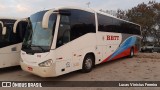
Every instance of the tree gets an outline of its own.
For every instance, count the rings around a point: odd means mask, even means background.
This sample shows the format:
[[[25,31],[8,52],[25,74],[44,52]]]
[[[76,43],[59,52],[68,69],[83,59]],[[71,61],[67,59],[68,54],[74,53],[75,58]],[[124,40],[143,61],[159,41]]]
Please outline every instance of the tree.
[[[153,0],[151,2],[150,0],[147,4],[143,2],[144,3],[139,4],[136,6],[128,10],[124,10],[120,9],[117,10],[116,16],[119,18],[133,22],[138,24],[141,25],[141,29],[143,38],[142,42],[143,41],[142,45],[150,44],[154,44],[154,45],[156,44],[160,46],[160,3],[157,2]],[[148,40],[148,38],[155,38],[152,41]],[[108,10],[103,10],[106,11]]]
[[[122,10],[118,9],[117,12],[117,17],[123,19],[128,20],[130,21],[141,25],[142,34],[143,38],[143,44],[152,43],[159,43],[160,46],[160,38],[158,32],[159,32],[160,22],[160,3],[158,3],[154,1],[149,1],[147,4],[143,3],[139,4],[136,6],[128,10]],[[147,38],[149,37],[154,37],[155,39],[151,42],[147,42]]]

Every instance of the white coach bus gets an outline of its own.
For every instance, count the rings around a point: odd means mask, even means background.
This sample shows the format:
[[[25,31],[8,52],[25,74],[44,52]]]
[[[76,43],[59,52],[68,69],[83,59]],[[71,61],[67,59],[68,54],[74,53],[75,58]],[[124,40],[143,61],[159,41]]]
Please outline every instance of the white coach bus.
[[[22,60],[20,61],[21,65],[21,68],[25,71],[29,72],[42,77],[53,77],[65,74],[76,70],[80,70],[80,69],[84,72],[89,72],[92,70],[93,66],[98,64],[117,59],[122,57],[127,56],[133,57],[135,53],[136,53],[140,50],[141,35],[140,26],[131,22],[125,21],[109,15],[99,12],[94,11],[94,10],[71,7],[61,8],[53,10],[40,11],[30,16],[28,28],[22,45],[22,49],[21,54]]]
[[[27,23],[22,21],[18,25],[16,29],[15,28],[15,32],[13,29],[14,25],[15,24],[17,19],[5,18],[0,18],[0,68],[10,67],[11,66],[15,66],[21,64],[19,63],[20,61],[20,53],[23,39],[25,34],[26,28],[23,28],[27,26]]]

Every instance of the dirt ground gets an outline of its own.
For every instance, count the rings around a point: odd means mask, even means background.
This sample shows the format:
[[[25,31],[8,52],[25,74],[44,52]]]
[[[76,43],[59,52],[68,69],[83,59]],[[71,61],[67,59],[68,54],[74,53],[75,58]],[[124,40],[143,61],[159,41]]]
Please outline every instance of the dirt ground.
[[[109,62],[99,65],[94,68],[92,72],[88,73],[81,73],[80,71],[76,71],[68,74],[53,78],[42,78],[32,74],[22,71],[20,67],[14,67],[10,68],[0,69],[0,80],[3,81],[160,81],[160,53],[139,53],[132,58],[124,58]],[[151,88],[109,88],[100,88],[96,87],[98,88],[83,88],[85,90],[93,90],[91,89],[98,90],[121,90],[129,90],[127,89],[134,90],[151,90]],[[76,89],[78,90],[83,89],[81,88],[66,88],[67,90],[72,89],[72,90]],[[152,88],[152,90],[160,90],[160,88]],[[54,89],[64,90],[64,88],[54,88]],[[49,88],[45,88],[47,89],[49,90]]]

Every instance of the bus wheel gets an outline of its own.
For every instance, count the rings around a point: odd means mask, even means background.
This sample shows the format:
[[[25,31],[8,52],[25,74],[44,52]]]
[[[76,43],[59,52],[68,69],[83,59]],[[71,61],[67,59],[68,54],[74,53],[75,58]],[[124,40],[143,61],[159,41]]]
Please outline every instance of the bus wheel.
[[[83,62],[82,72],[87,73],[91,71],[93,67],[94,63],[93,65],[94,61],[93,63],[94,59],[94,58],[91,54],[87,54],[84,59]]]
[[[132,58],[134,55],[134,48],[132,48],[130,49],[130,53],[129,57]]]

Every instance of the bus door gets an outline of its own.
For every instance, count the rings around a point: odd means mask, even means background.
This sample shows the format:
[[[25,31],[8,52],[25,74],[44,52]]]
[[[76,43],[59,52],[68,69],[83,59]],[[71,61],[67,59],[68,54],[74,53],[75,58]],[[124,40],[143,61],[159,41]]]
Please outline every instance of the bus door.
[[[69,22],[69,16],[63,15],[60,16],[60,21],[58,31],[57,38],[56,47],[56,51],[55,55],[56,59],[56,71],[58,75],[60,75],[68,72],[72,70],[72,66],[71,68],[72,64],[71,62],[72,60],[72,50],[71,50],[72,48],[69,42],[70,42],[70,27],[71,29]]]

